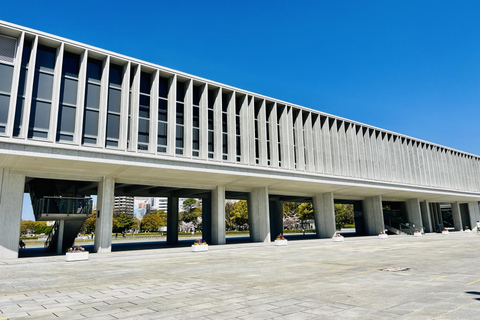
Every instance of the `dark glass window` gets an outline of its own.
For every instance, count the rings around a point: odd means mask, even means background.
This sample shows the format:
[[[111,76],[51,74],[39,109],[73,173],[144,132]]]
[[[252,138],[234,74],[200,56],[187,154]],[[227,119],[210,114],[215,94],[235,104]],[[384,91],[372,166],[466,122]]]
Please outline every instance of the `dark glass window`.
[[[185,83],[177,81],[177,101],[182,102],[184,101],[185,95]]]
[[[160,77],[159,86],[159,96],[163,98],[167,98],[168,97],[169,85],[169,80],[168,78]]]
[[[200,101],[201,97],[200,90],[201,88],[198,86],[193,86],[193,105],[200,105]]]
[[[79,71],[79,56],[72,53],[65,52],[64,56],[63,65],[63,75],[71,76],[74,77],[78,77]]]
[[[179,124],[184,124],[184,105],[181,103],[177,103],[176,108],[176,123]]]
[[[159,103],[159,115],[158,120],[161,121],[168,121],[168,104],[166,100],[160,100]]]

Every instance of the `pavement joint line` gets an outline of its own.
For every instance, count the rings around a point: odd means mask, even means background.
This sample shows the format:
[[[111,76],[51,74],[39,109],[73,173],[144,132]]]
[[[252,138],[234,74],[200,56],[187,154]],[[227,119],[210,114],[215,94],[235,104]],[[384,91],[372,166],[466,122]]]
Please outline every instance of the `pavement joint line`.
[[[331,272],[335,272],[345,270],[351,269],[351,267],[342,267],[344,268],[339,268],[331,270],[329,271]]]
[[[473,281],[467,284],[468,285],[470,285],[480,281],[480,279]]]
[[[379,272],[379,270],[375,269],[374,270],[370,270],[358,272],[356,273],[360,274],[374,272]]]
[[[445,278],[447,276],[442,276],[428,280],[429,281],[434,281]]]

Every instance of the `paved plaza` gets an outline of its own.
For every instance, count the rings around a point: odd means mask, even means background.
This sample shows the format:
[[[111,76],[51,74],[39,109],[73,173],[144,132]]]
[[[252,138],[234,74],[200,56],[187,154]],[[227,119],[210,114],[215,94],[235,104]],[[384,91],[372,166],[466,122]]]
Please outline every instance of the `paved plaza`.
[[[184,319],[480,319],[480,236],[474,233],[455,232],[448,235],[427,234],[420,238],[409,236],[391,236],[386,241],[374,237],[347,237],[343,243],[334,243],[330,239],[289,241],[288,247],[276,247],[272,244],[252,243],[211,246],[208,253],[193,253],[186,247],[90,254],[90,261],[65,263],[65,256],[52,256],[0,261],[0,319]],[[395,268],[410,268],[402,272]]]

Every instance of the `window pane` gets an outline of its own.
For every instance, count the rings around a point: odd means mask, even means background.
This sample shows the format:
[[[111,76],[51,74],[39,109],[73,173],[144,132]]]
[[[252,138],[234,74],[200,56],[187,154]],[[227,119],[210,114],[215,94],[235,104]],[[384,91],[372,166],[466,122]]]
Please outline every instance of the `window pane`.
[[[86,94],[87,98],[86,105],[88,108],[99,109],[100,91],[100,86],[95,84],[89,84],[91,83],[87,84],[87,92]]]
[[[139,134],[138,141],[141,142],[148,143],[149,141],[148,137],[149,131],[149,120],[141,119],[139,119],[139,128],[138,130]]]
[[[90,58],[88,60],[87,73],[87,77],[88,81],[92,81],[96,82],[100,81],[101,77],[102,62],[101,61]]]
[[[39,46],[36,63],[37,69],[41,70],[42,71],[53,71],[55,66],[55,58],[56,50],[55,48],[51,48],[44,46]]]
[[[36,84],[34,87],[34,91],[33,93],[34,97],[46,100],[51,100],[52,95],[53,81],[53,75],[49,74],[41,73],[37,73],[36,78],[35,80]]]
[[[65,133],[74,133],[76,108],[62,105],[60,108],[60,112],[59,116],[60,122],[59,127],[59,131]]]
[[[31,118],[31,126],[36,129],[44,129],[48,130],[49,126],[50,114],[50,108],[51,104],[49,103],[38,101],[33,101],[32,103]]]
[[[183,126],[177,126],[176,129],[176,147],[179,148],[183,148]]]
[[[151,78],[150,74],[149,74],[142,72],[141,75],[140,87],[140,91],[141,93],[150,94],[151,82]]]
[[[184,101],[185,93],[185,83],[181,82],[177,82],[177,101],[182,102]]]
[[[6,124],[7,122],[9,106],[10,97],[5,95],[1,95],[0,93],[0,123],[2,123]]]
[[[214,151],[213,136],[214,136],[213,131],[209,131],[208,134],[208,151],[212,152]]]
[[[199,127],[199,108],[197,107],[193,107],[193,127]]]
[[[193,105],[199,105],[200,103],[200,87],[196,86],[194,86],[193,89]]]
[[[166,146],[167,144],[167,124],[165,123],[159,123],[158,128],[158,144]]]
[[[168,91],[169,87],[168,82],[169,84],[169,80],[168,78],[160,77],[159,86],[159,95],[160,97],[167,98],[168,96]]]
[[[116,139],[120,138],[119,137],[119,133],[120,117],[119,115],[112,114],[108,114],[107,117],[107,138]]]
[[[90,135],[97,136],[98,132],[98,111],[86,110],[85,113],[85,126],[84,130],[85,134]]]
[[[62,94],[61,101],[64,103],[73,104],[71,105],[76,105],[77,99],[77,80],[67,79],[69,78],[63,78],[62,81]]]
[[[159,111],[158,120],[163,121],[167,121],[168,109],[168,104],[166,100],[160,99],[159,102]]]
[[[122,82],[122,78],[123,68],[119,66],[113,65],[111,65],[110,68],[109,78],[110,84],[121,86]]]
[[[199,150],[199,129],[193,129],[193,144],[192,148],[195,150]]]
[[[110,88],[109,90],[108,101],[108,111],[115,112],[120,112],[121,100],[121,91],[117,89]]]
[[[26,78],[27,70],[24,68],[22,68],[20,74],[19,86],[18,91],[18,95],[23,97],[26,84]]]
[[[63,63],[63,75],[71,76],[74,77],[78,77],[79,69],[79,56],[69,53],[65,53]]]
[[[184,105],[180,103],[177,103],[176,108],[176,123],[179,124],[184,124]]]
[[[13,66],[6,65],[2,64],[0,64],[0,92],[10,93],[11,92],[11,88],[13,71]]]

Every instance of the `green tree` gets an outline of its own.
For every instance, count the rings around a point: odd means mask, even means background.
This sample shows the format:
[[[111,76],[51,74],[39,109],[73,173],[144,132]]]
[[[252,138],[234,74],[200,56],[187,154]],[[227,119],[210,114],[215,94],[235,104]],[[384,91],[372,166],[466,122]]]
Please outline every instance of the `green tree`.
[[[234,207],[236,202],[234,201],[227,201],[225,205],[225,218],[226,230],[230,231],[234,229],[232,220]]]
[[[311,202],[307,202],[309,203],[303,203],[299,204],[297,208],[298,216],[302,224],[302,228],[305,228],[304,223],[305,220],[309,220],[314,219],[313,208],[313,206]]]
[[[96,211],[92,211],[92,213],[90,217],[86,219],[81,228],[81,231],[82,229],[84,233],[91,233],[95,231],[96,221]]]
[[[23,220],[25,221],[21,221],[20,232],[22,234],[31,234],[35,233],[36,228],[35,226],[35,222],[30,220]]]
[[[118,233],[116,232],[121,233],[125,231],[130,229],[134,224],[133,216],[129,215],[130,214],[120,213],[114,212],[113,221],[112,226],[113,232]]]
[[[182,204],[183,211],[189,213],[192,211],[196,208],[198,208],[198,202],[196,199],[192,198],[188,198],[184,200]]]
[[[353,205],[351,204],[336,204],[334,205],[335,211],[335,218],[336,226],[337,230],[339,230],[345,226],[347,224],[354,224],[354,216]]]
[[[238,228],[244,227],[249,224],[248,223],[248,208],[247,201],[243,200],[240,200],[234,204],[233,209],[230,215],[230,220],[233,227]]]
[[[159,210],[155,212],[151,212],[145,215],[142,220],[140,226],[141,230],[148,231],[157,231],[161,226],[165,226],[166,224],[166,214],[163,210]]]

